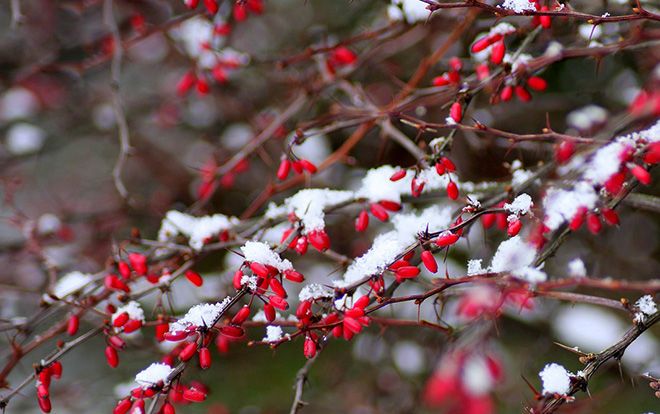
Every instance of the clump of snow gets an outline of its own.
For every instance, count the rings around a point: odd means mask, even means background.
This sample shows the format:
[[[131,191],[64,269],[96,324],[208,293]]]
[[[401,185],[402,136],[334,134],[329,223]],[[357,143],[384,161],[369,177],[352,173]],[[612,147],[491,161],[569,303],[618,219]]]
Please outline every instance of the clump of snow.
[[[544,53],[545,56],[552,57],[556,57],[560,56],[564,48],[562,44],[558,42],[553,40],[548,45]]]
[[[258,279],[256,276],[252,275],[253,276],[247,275],[243,275],[240,281],[241,286],[247,286],[247,287],[250,291],[254,291],[257,289],[257,285]]]
[[[423,210],[420,214],[398,214],[391,219],[395,229],[376,237],[370,249],[350,265],[344,275],[343,280],[334,282],[337,287],[345,286],[370,275],[376,275],[382,273],[396,258],[399,254],[403,253],[408,246],[414,242],[418,233],[426,230],[427,226],[432,231],[449,227],[451,220],[451,208],[447,206],[443,208],[436,205]]]
[[[287,213],[294,213],[301,221],[303,225],[302,233],[306,234],[315,230],[319,230],[325,228],[325,210],[330,206],[345,202],[355,198],[355,194],[351,191],[340,191],[325,189],[306,189],[298,192],[293,196],[284,201],[285,210],[275,207],[269,208],[270,216],[279,215],[283,211]]]
[[[652,295],[645,295],[640,298],[635,302],[635,306],[639,309],[639,311],[646,315],[650,316],[656,313],[658,310],[657,306],[653,299]]]
[[[430,16],[431,12],[426,7],[425,3],[418,0],[391,0],[391,4],[388,8],[388,16],[393,20],[401,20],[405,19],[410,24],[420,21],[425,21]]]
[[[468,358],[463,367],[463,383],[471,395],[477,396],[486,394],[491,391],[495,384],[495,379],[491,373],[486,360],[482,355],[475,354]]]
[[[506,53],[503,59],[504,62],[510,64],[512,68],[512,73],[515,73],[521,66],[525,66],[533,57],[529,54],[522,53],[518,55],[515,59],[513,54]]]
[[[63,299],[72,294],[76,293],[82,289],[93,280],[91,275],[77,271],[73,271],[66,274],[57,281],[53,289],[52,294],[58,298]],[[50,304],[53,300],[48,295],[44,295],[44,300]]]
[[[597,151],[589,162],[584,175],[584,178],[596,184],[603,184],[613,175],[619,171],[622,161],[621,154],[627,149],[627,144],[618,140],[617,140],[601,148]]]
[[[22,87],[13,87],[5,92],[0,98],[0,119],[6,121],[31,117],[39,108],[39,103],[37,97],[29,90]]]
[[[532,266],[536,256],[536,250],[532,245],[525,242],[518,236],[514,236],[500,244],[491,261],[491,265],[485,269],[482,265],[482,260],[469,260],[467,272],[469,276],[486,273],[510,272],[514,276],[533,284],[547,280],[547,275],[539,269]]]
[[[152,363],[151,365],[137,374],[135,380],[141,387],[145,389],[159,385],[161,383],[166,384],[169,376],[174,372],[175,369],[164,363]]]
[[[170,324],[169,332],[178,332],[183,331],[192,327],[211,327],[212,325],[223,311],[231,300],[228,296],[221,302],[213,304],[205,303],[196,305],[190,308],[184,317],[175,322]]]
[[[411,179],[409,174],[401,180],[394,182],[390,181],[391,175],[398,170],[389,165],[385,165],[368,171],[362,181],[361,188],[357,190],[356,195],[359,198],[365,198],[372,202],[377,202],[383,200],[387,200],[401,203],[401,195],[409,192]]]
[[[135,301],[131,301],[125,305],[120,307],[112,314],[111,321],[114,322],[117,317],[125,312],[129,315],[129,319],[134,320],[138,320],[144,323],[145,319],[144,312],[139,303]]]
[[[598,196],[593,187],[587,183],[581,181],[576,184],[572,190],[568,190],[553,188],[548,189],[543,201],[545,214],[544,224],[551,230],[557,229],[563,222],[571,220],[578,211],[580,207],[584,207],[588,209],[593,209],[598,201]]]
[[[268,244],[262,242],[248,241],[240,248],[244,256],[246,261],[259,263],[272,266],[282,272],[293,268],[293,267],[290,261],[286,259],[282,259],[279,255],[270,248]]]
[[[482,265],[482,259],[471,259],[473,260],[468,260],[467,267],[467,274],[468,276],[472,276],[482,274],[487,272],[488,270],[483,268]]]
[[[503,272],[517,270],[529,266],[533,263],[536,256],[536,250],[532,245],[525,242],[518,235],[502,242],[499,246],[492,260],[490,268],[490,272]]]
[[[299,294],[299,299],[302,303],[302,301],[318,299],[323,298],[330,298],[334,297],[334,290],[326,286],[319,284],[312,284],[307,285],[303,287]]]
[[[510,23],[502,22],[491,28],[488,34],[491,35],[501,34],[502,35],[507,35],[515,32],[516,28],[512,25]]]
[[[518,196],[514,199],[512,203],[505,203],[503,207],[505,209],[509,212],[516,215],[523,215],[527,214],[532,209],[533,203],[531,198],[528,194],[524,193]]]
[[[511,10],[517,13],[521,13],[525,11],[535,11],[535,3],[531,2],[528,0],[504,0],[501,6],[506,9]]]
[[[571,374],[562,366],[555,363],[547,364],[539,374],[542,381],[542,393],[546,395],[555,394],[565,395],[570,389],[570,382]]]
[[[512,275],[520,279],[522,279],[530,283],[534,284],[546,281],[547,279],[547,274],[539,269],[528,266],[512,271]]]
[[[587,273],[585,265],[583,261],[579,258],[575,258],[568,263],[568,272],[569,276],[574,277],[585,277]]]
[[[267,326],[266,329],[266,336],[262,339],[266,342],[275,342],[280,340],[283,336],[283,331],[281,327],[277,326]]]
[[[189,245],[196,250],[200,250],[203,246],[206,240],[218,235],[221,232],[239,224],[239,220],[234,217],[230,217],[220,214],[209,216],[196,217],[173,210],[167,212],[165,217],[162,222],[158,235],[158,240],[163,242],[177,234],[182,234],[189,238]]]
[[[27,155],[38,151],[42,147],[46,137],[46,133],[39,127],[26,123],[18,123],[10,127],[7,132],[5,145],[9,153],[16,155]]]
[[[38,233],[43,235],[55,233],[57,231],[61,228],[61,221],[58,216],[51,213],[45,213],[38,218],[37,223],[37,229]]]

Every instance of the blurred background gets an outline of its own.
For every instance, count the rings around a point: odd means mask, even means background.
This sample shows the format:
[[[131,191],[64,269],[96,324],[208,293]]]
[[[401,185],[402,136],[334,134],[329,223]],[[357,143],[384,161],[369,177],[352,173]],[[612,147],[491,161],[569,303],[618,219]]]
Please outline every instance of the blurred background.
[[[121,175],[131,198],[128,203],[119,196],[111,176],[119,151],[117,121],[113,110],[110,66],[112,41],[103,18],[103,1],[20,1],[21,21],[15,22],[9,1],[0,6],[0,295],[0,320],[5,327],[33,314],[48,283],[48,270],[94,272],[102,270],[116,243],[129,237],[131,228],[139,228],[143,236],[154,239],[165,211],[190,207],[196,200],[204,165],[224,163],[291,102],[299,90],[318,78],[322,61],[315,57],[284,66],[281,59],[389,25],[384,38],[372,38],[350,45],[360,62],[346,79],[363,90],[374,104],[386,104],[411,76],[421,59],[432,53],[466,15],[464,10],[444,10],[417,24],[394,20],[390,1],[265,0],[263,14],[252,14],[238,25],[231,18],[231,2],[223,1],[216,23],[231,23],[231,33],[214,46],[242,64],[228,71],[226,84],[211,83],[210,93],[176,94],[180,78],[200,63],[190,45],[205,21],[204,13],[176,21],[188,12],[181,1],[114,1],[114,13],[122,39],[127,39],[120,75],[120,91],[129,128],[132,151]],[[528,105],[515,101],[491,106],[487,92],[476,97],[467,116],[492,127],[519,133],[539,132],[549,121],[555,131],[606,138],[623,131],[626,110],[641,90],[655,91],[660,83],[660,49],[656,45],[621,51],[600,59],[582,58],[557,62],[540,74],[550,85]],[[412,327],[380,328],[375,325],[349,342],[333,340],[313,367],[305,393],[306,413],[427,413],[420,396],[430,373],[455,340],[435,331]],[[519,412],[533,397],[523,378],[538,386],[538,372],[548,362],[558,362],[574,372],[581,368],[574,355],[554,345],[553,340],[594,353],[616,342],[630,324],[624,316],[602,308],[537,300],[533,311],[507,310],[502,318],[472,328],[443,314],[443,321],[465,329],[485,330],[492,339],[489,348],[502,360],[506,377],[494,392],[498,413]],[[212,369],[193,373],[212,390],[206,403],[178,408],[181,413],[288,413],[296,371],[304,364],[301,340],[273,349],[234,343],[227,354],[216,355]],[[559,278],[569,274],[568,262],[580,257],[589,276],[639,280],[659,278],[658,216],[639,202],[622,206],[620,227],[609,227],[596,238],[584,231],[567,240],[543,270]],[[64,357],[65,376],[51,389],[56,413],[110,412],[118,398],[125,395],[134,375],[161,354],[150,336],[132,338],[129,351],[122,352],[120,367],[112,371],[105,362],[100,338]],[[275,175],[280,156],[293,131],[327,114],[338,114],[356,102],[340,88],[328,88],[284,125],[284,129],[247,160],[250,168],[225,175],[218,190],[201,212],[242,216]],[[621,368],[609,363],[590,382],[591,399],[584,395],[563,410],[584,413],[640,413],[658,410],[658,401],[638,374],[647,371],[660,374],[658,327],[641,336],[626,353]],[[512,180],[512,163],[531,170],[552,155],[552,146],[537,144],[511,145],[508,141],[458,132],[451,153],[461,179],[503,187]],[[345,160],[311,179],[305,186],[340,189],[354,186],[367,169],[384,164],[410,166],[415,159],[374,130],[362,140]],[[615,23],[595,27],[566,19],[555,19],[552,30],[541,32],[525,51],[533,56],[543,55],[554,42],[573,48],[615,42],[640,27],[660,31],[657,23]],[[181,313],[196,303],[224,297],[231,290],[231,273],[240,261],[233,253],[220,252],[207,257],[197,270],[205,275],[205,289],[195,289],[184,283],[175,288],[174,307]],[[356,237],[352,226],[357,208],[331,214],[328,228],[335,250],[351,257],[360,256],[389,224],[372,225],[367,234]],[[482,258],[487,262],[504,236],[475,227],[446,260],[450,276],[464,275],[467,259]],[[447,71],[449,56],[460,56],[468,72],[475,64],[468,51],[473,38],[496,23],[490,14],[482,12],[420,86],[430,87],[432,77]],[[295,150],[297,155],[319,164],[345,141],[353,128],[313,136]],[[327,284],[340,269],[324,257],[312,254],[296,259],[296,266],[312,281]],[[628,1],[571,1],[574,9],[599,15],[629,13]],[[444,122],[447,109],[434,103],[411,108],[411,113],[430,122]],[[7,413],[38,413],[31,386],[22,398],[11,401]],[[32,372],[30,363],[42,356],[36,353],[25,359],[9,377],[10,386]],[[418,311],[413,304],[403,304],[382,314],[415,319]],[[419,311],[424,319],[437,320],[434,304],[425,303]],[[639,292],[597,292],[615,298],[638,299]],[[9,333],[0,338],[0,358],[9,354]],[[446,198],[430,196],[415,205],[447,204]],[[400,295],[423,291],[423,283],[400,289]],[[658,185],[637,189],[640,193],[658,197]],[[517,26],[528,27],[530,18],[506,18]],[[412,127],[394,122],[408,137],[417,135]],[[253,340],[264,337],[263,326],[249,331]],[[292,189],[272,197],[277,203],[297,190]],[[454,294],[448,294],[446,307],[456,306]],[[427,132],[420,139],[428,141],[438,136]],[[255,215],[263,214],[265,205],[256,205]],[[530,193],[540,195],[544,187],[535,186]],[[148,314],[152,299],[142,302]]]

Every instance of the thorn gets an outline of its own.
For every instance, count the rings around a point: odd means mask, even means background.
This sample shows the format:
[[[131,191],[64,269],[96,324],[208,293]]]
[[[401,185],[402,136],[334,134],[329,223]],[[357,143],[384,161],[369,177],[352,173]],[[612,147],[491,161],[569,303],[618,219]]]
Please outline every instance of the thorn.
[[[589,355],[579,350],[578,346],[572,347],[568,346],[555,341],[553,341],[553,343],[563,349],[576,354],[580,356],[584,356],[585,357]]]

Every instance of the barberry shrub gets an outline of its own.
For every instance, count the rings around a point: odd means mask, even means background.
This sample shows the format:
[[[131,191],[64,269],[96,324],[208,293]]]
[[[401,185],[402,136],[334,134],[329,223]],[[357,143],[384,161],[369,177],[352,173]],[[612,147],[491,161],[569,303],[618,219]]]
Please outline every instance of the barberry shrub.
[[[0,233],[0,408],[5,412],[219,413],[238,412],[431,412],[485,414],[500,412],[650,412],[660,397],[658,323],[658,214],[660,210],[656,167],[660,160],[660,10],[654,1],[462,0],[305,1],[301,0],[15,1],[1,5],[0,163],[2,194]]]

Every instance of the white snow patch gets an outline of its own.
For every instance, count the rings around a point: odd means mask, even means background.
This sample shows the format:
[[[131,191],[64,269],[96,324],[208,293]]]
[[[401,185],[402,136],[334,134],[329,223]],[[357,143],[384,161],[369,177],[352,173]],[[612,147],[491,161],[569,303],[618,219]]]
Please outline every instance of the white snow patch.
[[[294,213],[302,222],[303,226],[302,233],[307,234],[315,230],[320,230],[325,228],[325,211],[328,207],[351,200],[355,198],[355,194],[350,191],[339,191],[327,189],[306,189],[298,192],[293,196],[285,200],[283,204],[284,209],[276,206],[270,207],[267,213],[267,217],[273,217],[279,215],[283,212],[290,213]]]
[[[238,219],[234,217],[230,217],[220,214],[209,216],[196,217],[173,210],[167,212],[165,217],[162,222],[158,235],[158,240],[163,242],[166,241],[176,234],[182,234],[189,238],[189,244],[193,249],[198,250],[202,249],[205,240],[216,236],[221,232],[231,228],[239,223]]]
[[[25,155],[36,152],[42,147],[46,137],[45,131],[38,127],[27,123],[17,123],[9,128],[7,132],[5,145],[6,144],[7,151],[13,155]]]
[[[570,380],[571,374],[562,366],[556,363],[552,363],[545,366],[539,374],[542,381],[543,394],[556,394],[565,395],[570,389]]]
[[[266,329],[266,336],[262,339],[266,342],[275,342],[279,340],[283,337],[283,331],[281,327],[277,326],[267,326]]]
[[[531,198],[528,194],[524,193],[518,196],[510,203],[505,203],[503,207],[505,209],[509,212],[516,215],[524,215],[530,212],[533,205],[533,203]]]
[[[302,301],[318,299],[323,298],[334,298],[334,290],[326,286],[319,284],[313,284],[309,284],[302,288],[299,294],[299,299],[302,303]]]
[[[575,258],[568,263],[568,272],[569,276],[574,277],[585,277],[587,273],[585,263],[579,258]]]
[[[152,363],[151,365],[137,374],[134,380],[145,389],[155,386],[162,382],[164,384],[166,383],[168,378],[175,369],[164,363]]]
[[[170,324],[169,332],[177,332],[184,331],[192,327],[211,327],[213,323],[219,316],[231,300],[229,296],[221,302],[213,304],[205,303],[196,305],[190,308],[184,317],[175,322]]]
[[[114,322],[117,317],[125,312],[129,314],[129,319],[134,320],[138,320],[144,323],[145,319],[144,312],[139,303],[135,301],[131,301],[125,305],[120,307],[112,314],[111,321]]]
[[[279,255],[270,248],[268,244],[262,242],[248,241],[240,248],[244,256],[246,261],[259,263],[272,266],[282,272],[286,270],[293,269],[293,267],[290,261],[286,259],[282,259]]]
[[[70,295],[79,291],[93,280],[92,275],[83,273],[78,271],[75,271],[68,273],[59,279],[56,283],[53,289],[52,294],[58,298],[63,299]],[[49,303],[54,302],[49,296],[45,295],[44,300]]]

